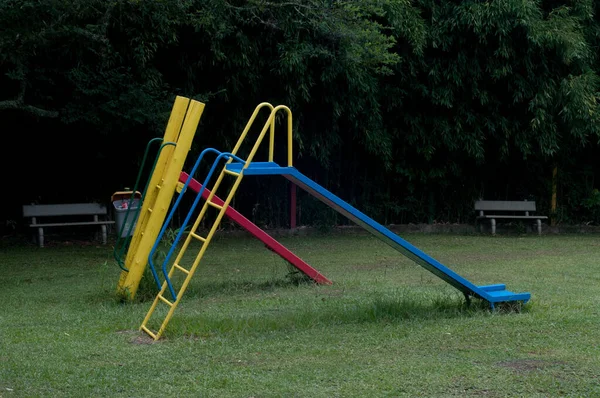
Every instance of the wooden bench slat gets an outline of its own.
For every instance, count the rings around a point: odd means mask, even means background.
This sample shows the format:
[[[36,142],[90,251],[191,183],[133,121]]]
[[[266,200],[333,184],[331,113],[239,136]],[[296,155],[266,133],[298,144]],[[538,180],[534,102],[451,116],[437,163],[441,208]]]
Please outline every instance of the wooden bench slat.
[[[481,200],[475,202],[475,210],[478,211],[482,210],[483,211],[536,211],[536,201],[489,201]]]
[[[113,224],[116,222],[114,221],[91,221],[89,222],[75,222],[53,223],[49,223],[31,224],[28,226],[33,227],[47,227],[66,226],[70,226],[93,225],[100,225]]]
[[[108,213],[107,207],[99,203],[75,203],[71,204],[60,204],[38,205],[23,205],[23,217],[65,216],[76,215],[107,215]]]
[[[549,217],[545,216],[528,216],[508,215],[486,215],[482,216],[478,216],[477,218],[484,219],[493,219],[491,218],[498,219],[546,219]]]

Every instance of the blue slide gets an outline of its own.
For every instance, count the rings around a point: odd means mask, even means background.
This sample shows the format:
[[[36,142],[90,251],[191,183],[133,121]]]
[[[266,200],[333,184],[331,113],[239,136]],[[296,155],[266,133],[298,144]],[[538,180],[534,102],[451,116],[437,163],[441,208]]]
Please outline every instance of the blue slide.
[[[494,308],[495,303],[508,302],[519,302],[526,303],[531,297],[531,293],[516,293],[506,290],[505,284],[499,284],[480,286],[475,285],[414,246],[330,192],[301,173],[293,167],[282,167],[273,162],[252,162],[243,172],[245,176],[258,175],[281,175],[300,187],[365,229],[398,251],[462,292],[463,292],[468,301],[472,296],[486,301]],[[240,163],[231,163],[226,166],[228,170],[239,173],[244,165]]]

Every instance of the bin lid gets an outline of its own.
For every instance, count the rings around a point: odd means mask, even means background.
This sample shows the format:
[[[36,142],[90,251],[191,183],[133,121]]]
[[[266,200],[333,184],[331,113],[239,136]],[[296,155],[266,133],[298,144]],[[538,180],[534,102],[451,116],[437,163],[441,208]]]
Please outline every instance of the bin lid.
[[[138,191],[135,191],[135,195],[133,191],[118,191],[113,193],[111,197],[111,201],[120,200],[127,200],[131,198],[133,196],[134,198],[141,199],[142,194]]]

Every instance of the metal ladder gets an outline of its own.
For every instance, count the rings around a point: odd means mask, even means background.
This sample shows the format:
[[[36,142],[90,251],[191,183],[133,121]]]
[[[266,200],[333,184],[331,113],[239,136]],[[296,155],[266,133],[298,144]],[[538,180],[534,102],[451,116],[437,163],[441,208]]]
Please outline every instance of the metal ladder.
[[[160,285],[159,279],[154,266],[152,257],[178,202],[185,191],[204,155],[211,152],[218,154],[202,186],[208,186],[213,173],[221,160],[227,159],[209,195],[168,272],[167,266],[180,238],[181,238],[198,202],[201,198],[202,191],[199,192],[162,265],[162,270],[164,278],[160,289],[142,323],[140,329],[155,340],[159,339],[163,334],[203,257],[221,221],[243,178],[243,171],[247,168],[254,157],[267,132],[270,131],[270,140],[269,157],[271,161],[273,156],[275,117],[279,110],[286,110],[288,115],[288,163],[291,163],[292,116],[290,109],[282,105],[275,107],[267,103],[261,103],[255,110],[233,150],[229,153],[220,152],[211,148],[204,150],[199,157],[186,183],[161,231],[149,256],[148,261],[156,281]],[[236,155],[257,115],[261,109],[267,107],[272,111],[246,160],[239,159]],[[226,175],[236,177],[222,205],[217,204],[212,200]],[[217,209],[218,213],[206,236],[201,236],[198,232],[198,228],[210,207]],[[187,268],[182,264],[182,260],[192,241],[197,241],[201,242],[199,250],[191,266]],[[167,312],[162,319],[158,328],[150,326],[154,314],[159,305],[166,305]],[[233,160],[244,164],[239,173],[227,170],[225,166]],[[177,273],[181,273],[185,278],[177,290],[171,281]],[[165,294],[169,290],[170,298]]]

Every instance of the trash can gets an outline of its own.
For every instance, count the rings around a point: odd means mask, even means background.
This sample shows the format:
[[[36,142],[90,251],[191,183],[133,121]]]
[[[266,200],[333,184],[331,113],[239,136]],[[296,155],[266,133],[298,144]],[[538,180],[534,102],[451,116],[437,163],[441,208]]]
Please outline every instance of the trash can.
[[[115,223],[117,236],[120,232],[120,238],[128,237],[132,236],[135,229],[135,225],[139,214],[139,209],[141,198],[141,193],[138,191],[135,192],[131,191],[116,191],[111,198],[115,213]]]

